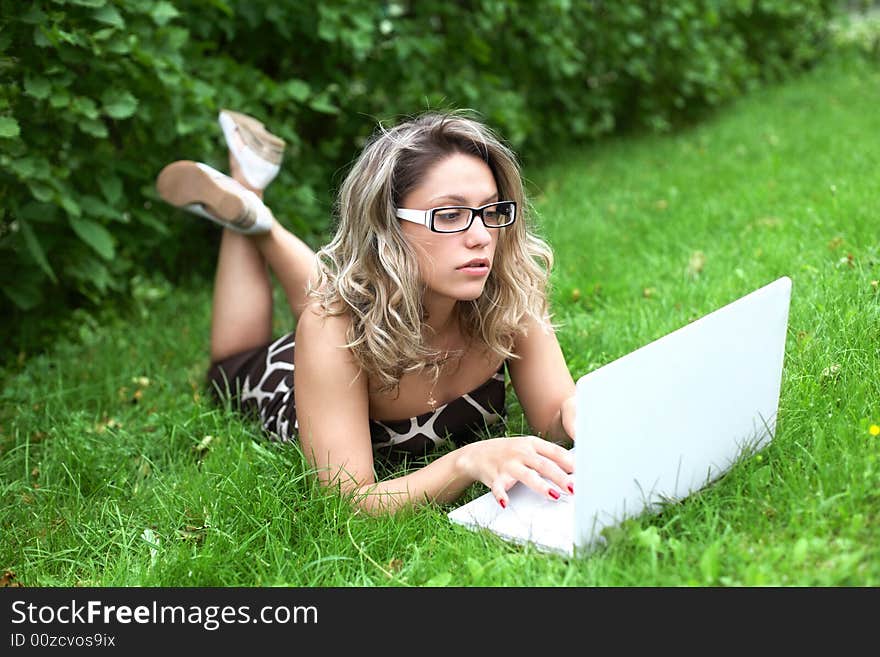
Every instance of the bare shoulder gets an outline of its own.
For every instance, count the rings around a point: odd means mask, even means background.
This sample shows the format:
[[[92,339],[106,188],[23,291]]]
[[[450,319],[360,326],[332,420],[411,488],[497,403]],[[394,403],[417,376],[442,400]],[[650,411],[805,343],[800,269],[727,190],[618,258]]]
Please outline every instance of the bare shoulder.
[[[547,365],[558,362],[559,347],[556,335],[552,325],[549,320],[542,321],[532,316],[525,316],[520,323],[520,330],[514,341],[513,351],[517,358],[510,360],[509,369],[514,382],[522,384],[528,381],[532,384],[539,386],[547,370]]]
[[[522,323],[523,330],[516,340],[514,351],[519,358],[510,360],[509,367],[512,382],[518,399],[531,426],[540,432],[548,431],[561,407],[562,402],[574,393],[574,384],[554,329],[549,321],[532,317]]]
[[[297,322],[296,335],[296,346],[294,357],[297,383],[304,379],[299,375],[304,375],[312,389],[320,390],[324,388],[338,392],[347,388],[358,379],[363,379],[360,369],[351,351],[347,346],[351,319],[347,314],[335,315],[324,314],[316,304],[310,304],[304,308]],[[298,406],[300,395],[299,389],[296,394]]]
[[[524,316],[520,323],[520,330],[515,339],[514,344],[514,352],[520,355],[527,351],[536,343],[544,341],[548,339],[555,339],[555,331],[549,319],[541,321],[532,316]]]
[[[346,344],[348,331],[351,324],[351,317],[346,313],[332,315],[324,313],[317,302],[312,302],[304,308],[297,321],[296,336],[298,350],[301,344],[303,348],[311,351],[318,350],[326,353],[325,349],[335,347],[339,348]]]

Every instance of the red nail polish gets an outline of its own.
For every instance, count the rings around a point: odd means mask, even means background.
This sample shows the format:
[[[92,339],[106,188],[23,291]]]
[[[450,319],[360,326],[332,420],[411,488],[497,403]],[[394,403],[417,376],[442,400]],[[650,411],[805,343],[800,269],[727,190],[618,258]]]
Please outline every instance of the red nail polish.
[[[551,489],[548,491],[550,496],[554,499],[559,499],[560,495],[555,489]]]
[[[499,499],[499,503],[502,508],[506,508],[506,503],[503,499]]]
[[[571,494],[574,494],[574,488],[573,484],[569,484],[567,488]]]

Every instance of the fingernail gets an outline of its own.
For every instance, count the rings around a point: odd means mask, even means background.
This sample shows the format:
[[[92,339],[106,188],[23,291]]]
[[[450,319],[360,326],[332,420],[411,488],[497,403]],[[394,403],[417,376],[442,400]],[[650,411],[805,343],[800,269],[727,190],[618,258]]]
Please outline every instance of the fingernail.
[[[559,499],[560,495],[555,489],[551,489],[548,491],[550,496],[554,499]]]
[[[502,499],[498,499],[499,503],[502,508],[506,508],[506,502]]]
[[[570,493],[573,494],[574,494],[574,488],[573,484],[569,484],[567,487]]]

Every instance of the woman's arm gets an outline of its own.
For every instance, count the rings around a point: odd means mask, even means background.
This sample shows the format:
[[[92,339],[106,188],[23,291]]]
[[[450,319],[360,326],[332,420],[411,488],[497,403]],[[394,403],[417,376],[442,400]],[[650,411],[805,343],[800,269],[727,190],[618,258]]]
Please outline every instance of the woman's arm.
[[[515,351],[520,358],[510,360],[508,365],[514,389],[528,422],[541,436],[558,443],[568,443],[574,439],[575,384],[565,362],[562,351],[552,327],[548,323],[543,325],[533,320],[526,325],[526,331],[516,340]]]
[[[372,449],[369,432],[369,408],[366,376],[359,369],[347,349],[337,346],[345,343],[346,320],[342,317],[320,317],[308,307],[300,317],[297,328],[295,356],[295,397],[300,441],[304,454],[324,485],[338,485],[344,493],[350,493],[358,506],[371,513],[394,511],[406,506],[433,501],[443,503],[455,500],[472,482],[481,481],[491,488],[500,502],[507,504],[506,491],[518,481],[551,498],[557,497],[560,491],[571,490],[573,466],[571,455],[560,447],[531,436],[492,439],[466,445],[404,476],[375,482]]]
[[[354,489],[356,504],[370,512],[393,511],[409,505],[430,502],[446,503],[456,500],[473,482],[480,481],[489,487],[503,508],[508,503],[507,491],[518,481],[550,499],[558,499],[565,490],[573,494],[573,456],[561,447],[533,435],[483,440],[465,445],[404,476],[372,484],[359,486]]]

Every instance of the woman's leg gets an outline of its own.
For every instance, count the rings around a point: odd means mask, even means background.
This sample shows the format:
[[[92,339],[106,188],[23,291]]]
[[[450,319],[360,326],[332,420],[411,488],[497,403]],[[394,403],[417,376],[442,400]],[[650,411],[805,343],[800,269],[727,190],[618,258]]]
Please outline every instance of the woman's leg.
[[[271,283],[265,261],[249,236],[224,228],[221,240],[215,277],[212,312],[211,339],[211,361],[215,362],[236,354],[268,343],[272,337],[272,308],[273,304]]]
[[[306,292],[308,283],[316,281],[315,254],[310,247],[276,221],[268,233],[249,236],[284,289],[286,297],[295,317],[299,317],[307,302]]]
[[[269,232],[255,235],[244,235],[228,229],[223,230],[215,280],[211,336],[211,358],[216,361],[267,343],[272,339],[272,288],[268,270],[270,268],[282,285],[294,315],[298,317],[306,303],[306,286],[315,273],[314,252],[306,244],[275,221]],[[234,158],[230,156],[230,171],[233,178],[262,197],[262,191],[248,186]]]

